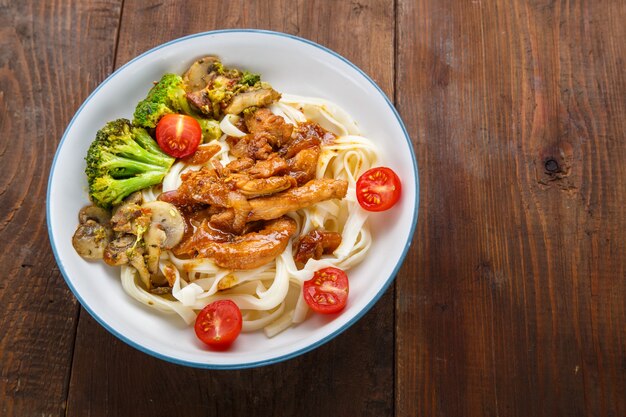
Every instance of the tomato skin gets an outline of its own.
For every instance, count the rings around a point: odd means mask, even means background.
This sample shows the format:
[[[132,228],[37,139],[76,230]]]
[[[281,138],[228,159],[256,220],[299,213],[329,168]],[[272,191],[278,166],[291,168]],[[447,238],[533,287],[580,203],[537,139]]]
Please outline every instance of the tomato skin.
[[[242,315],[240,310],[236,304],[230,300],[219,300],[207,305],[197,316],[194,328],[197,336],[200,340],[210,347],[216,350],[225,350],[233,343],[240,333],[242,328]]]
[[[156,127],[156,140],[161,149],[167,154],[173,157],[180,158],[193,154],[197,149],[202,139],[202,130],[200,125],[197,120],[190,116],[179,114],[167,114],[160,119]]]
[[[375,167],[362,174],[358,179],[356,185],[356,193],[357,199],[362,208],[366,210],[375,212],[387,210],[397,203],[401,195],[401,181],[395,172],[387,167]]]
[[[347,301],[349,290],[349,284],[347,276],[343,270],[332,267],[328,267],[316,271],[311,279],[304,282],[303,289],[304,298],[310,308],[319,313],[326,314],[336,313],[342,310],[345,306]]]

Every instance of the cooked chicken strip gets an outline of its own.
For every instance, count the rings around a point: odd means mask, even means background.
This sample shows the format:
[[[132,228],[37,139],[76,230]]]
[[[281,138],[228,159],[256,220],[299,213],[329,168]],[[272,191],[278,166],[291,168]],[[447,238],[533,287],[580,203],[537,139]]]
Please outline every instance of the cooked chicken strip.
[[[235,236],[228,242],[215,241],[207,223],[198,228],[192,237],[174,250],[176,255],[196,255],[201,258],[211,258],[220,267],[231,270],[254,269],[269,262],[282,253],[296,229],[296,222],[288,217],[283,217],[269,221],[262,230],[245,234],[241,236]]]
[[[312,147],[318,147],[323,143],[330,143],[327,141],[331,141],[330,137],[334,138],[333,134],[326,131],[317,124],[309,122],[298,124],[292,135],[292,140],[287,145],[278,150],[280,155],[287,159],[294,157],[297,154],[304,149]]]
[[[233,222],[233,230],[242,230],[246,222],[246,218],[250,210],[249,204],[245,196],[236,190],[233,184],[226,183],[223,179],[219,178],[214,170],[204,167],[199,170],[186,173],[181,176],[183,182],[177,191],[188,199],[197,202],[229,208],[233,208],[235,214]]]
[[[241,157],[234,160],[227,164],[225,168],[232,172],[239,172],[251,168],[255,163],[254,159],[247,157]]]
[[[261,132],[254,134],[249,134],[241,138],[237,139],[236,143],[233,143],[235,138],[229,138],[231,147],[230,153],[239,158],[250,158],[254,160],[264,160],[269,158],[273,153],[273,149],[271,144],[274,139],[273,136],[266,132]]]
[[[320,259],[323,254],[331,254],[340,246],[342,239],[341,233],[335,232],[331,232],[324,230],[313,230],[304,236],[302,236],[294,246],[295,251],[294,260],[299,269],[303,268],[309,259]]]
[[[346,181],[326,178],[311,180],[304,185],[281,192],[268,197],[262,197],[250,200],[251,211],[248,217],[247,221],[275,219],[289,212],[304,208],[316,203],[327,200],[337,198],[341,199],[346,195],[348,185]]]
[[[192,165],[201,165],[205,164],[216,154],[221,150],[221,146],[216,143],[211,143],[209,144],[201,144],[197,149],[195,153],[182,159],[184,163]]]
[[[302,185],[314,178],[315,178],[319,156],[321,151],[319,146],[314,146],[302,150],[287,161],[289,168],[289,174],[296,179],[298,185]]]
[[[296,180],[290,176],[274,176],[267,178],[262,178],[254,179],[245,174],[233,174],[226,180],[234,182],[238,191],[249,199],[257,197],[271,195],[288,189],[297,185]]]
[[[258,161],[252,166],[248,168],[245,172],[254,178],[267,178],[272,176],[279,175],[283,174],[289,167],[289,166],[286,160],[276,154],[272,154],[268,159]]]
[[[248,201],[250,205],[251,210],[247,218],[247,222],[275,219],[291,211],[295,211],[323,201],[335,198],[343,198],[347,191],[347,181],[324,178],[313,180],[303,186],[294,188],[266,197],[255,198]],[[218,214],[214,215],[211,219],[211,223],[222,230],[233,232],[232,226],[235,216],[233,209],[227,209]],[[235,229],[234,233],[238,233]]]
[[[272,135],[276,139],[272,144],[280,147],[291,141],[291,137],[293,130],[293,126],[284,122],[283,117],[274,114],[267,108],[261,108],[252,113],[246,114],[244,118],[246,126],[251,134],[262,132],[266,132]]]

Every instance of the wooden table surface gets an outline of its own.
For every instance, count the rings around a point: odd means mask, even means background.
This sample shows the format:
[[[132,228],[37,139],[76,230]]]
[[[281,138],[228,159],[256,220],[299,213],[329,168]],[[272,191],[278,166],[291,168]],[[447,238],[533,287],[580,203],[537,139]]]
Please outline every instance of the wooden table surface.
[[[0,263],[4,269],[0,283],[0,416],[393,416],[626,416],[626,0],[363,0],[347,1],[297,0],[233,1],[199,0],[0,0]],[[71,117],[93,89],[114,70],[145,50],[182,35],[224,28],[263,28],[302,36],[337,51],[368,73],[394,102],[408,128],[417,157],[421,182],[418,226],[411,250],[391,289],[361,321],[335,339],[312,352],[280,364],[242,371],[212,371],[180,367],[143,354],[110,335],[81,308],[64,282],[51,251],[44,218],[48,174],[56,148]]]

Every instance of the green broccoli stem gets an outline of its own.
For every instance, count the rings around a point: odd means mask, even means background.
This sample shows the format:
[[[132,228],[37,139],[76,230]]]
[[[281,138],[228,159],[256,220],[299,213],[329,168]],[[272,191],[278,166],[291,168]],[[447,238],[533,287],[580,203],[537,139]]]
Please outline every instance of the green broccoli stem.
[[[136,127],[132,129],[132,133],[134,138],[140,146],[152,153],[156,154],[161,155],[165,158],[170,158],[162,150],[157,143],[144,128],[138,128]]]
[[[202,117],[193,116],[199,123],[202,130],[203,140],[204,143],[208,142],[215,139],[219,139],[222,134],[219,124],[216,120],[201,118]]]
[[[117,179],[124,178],[146,172],[157,171],[163,171],[163,166],[151,164],[113,155],[107,152],[103,152],[102,155],[103,161],[100,166],[100,169],[105,169],[109,172],[111,176]]]
[[[136,142],[134,141],[128,141],[124,143],[116,143],[113,145],[116,154],[136,160],[137,162],[141,162],[166,168],[169,168],[172,164],[175,158],[168,156],[159,149],[159,153],[155,153],[150,150],[145,149]]]
[[[102,177],[97,178],[91,185],[90,190],[90,194],[97,205],[107,208],[113,205],[120,204],[124,198],[133,192],[139,190],[161,183],[165,175],[165,170],[159,171],[151,171],[140,174],[133,177],[122,179],[116,179],[110,176]]]

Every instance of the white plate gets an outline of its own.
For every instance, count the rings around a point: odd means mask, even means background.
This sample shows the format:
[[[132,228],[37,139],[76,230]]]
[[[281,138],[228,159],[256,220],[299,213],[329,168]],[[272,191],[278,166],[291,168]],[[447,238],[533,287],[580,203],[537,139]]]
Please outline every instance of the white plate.
[[[418,193],[417,167],[410,139],[398,114],[388,99],[376,84],[356,66],[334,52],[310,41],[286,34],[259,30],[225,30],[192,35],[163,44],[137,57],[113,73],[87,98],[70,123],[62,139],[54,159],[48,184],[47,216],[50,239],[57,262],[68,285],[86,310],[105,328],[130,345],[144,352],[178,364],[204,368],[244,368],[279,362],[316,348],[345,330],[368,311],[391,283],[408,250],[417,221]],[[166,72],[182,73],[195,58],[210,54],[218,55],[225,64],[258,73],[277,90],[286,93],[326,98],[335,102],[348,111],[359,124],[363,134],[378,144],[385,164],[395,170],[404,183],[401,202],[389,211],[370,216],[374,241],[366,260],[350,272],[350,300],[344,311],[335,317],[312,315],[303,323],[269,339],[261,332],[243,334],[228,352],[210,352],[197,341],[193,329],[185,325],[180,318],[160,313],[138,303],[123,291],[118,271],[99,262],[88,262],[79,257],[72,247],[71,239],[77,225],[77,213],[88,201],[84,156],[97,131],[108,121],[121,117],[131,118],[136,103],[145,96],[153,81]]]

